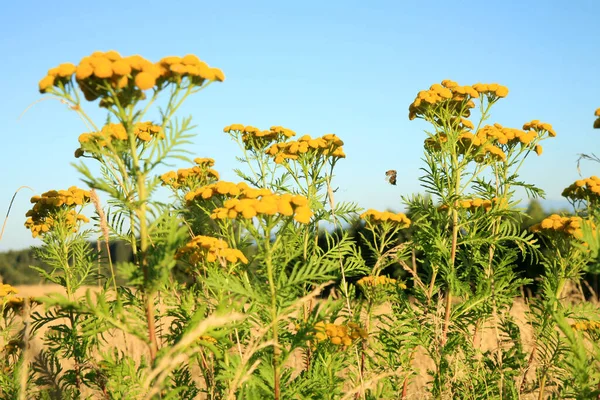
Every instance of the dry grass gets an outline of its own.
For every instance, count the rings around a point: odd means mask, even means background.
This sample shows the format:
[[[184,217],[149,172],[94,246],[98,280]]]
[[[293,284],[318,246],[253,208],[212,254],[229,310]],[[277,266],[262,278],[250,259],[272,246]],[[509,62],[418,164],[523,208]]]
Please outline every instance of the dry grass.
[[[409,387],[407,399],[426,399],[423,388],[428,382],[427,369],[433,368],[433,363],[424,351],[418,351],[413,360],[413,365],[420,371],[420,375],[413,379]],[[148,355],[148,348],[144,343],[134,337],[129,336],[125,338],[120,334],[108,338],[107,346],[125,350],[136,359]],[[522,299],[516,299],[510,312],[520,327],[524,345],[526,351],[531,350],[533,344],[532,329],[528,323],[526,317],[527,306]],[[63,288],[55,285],[23,285],[17,287],[20,296],[42,296],[52,293],[65,293]],[[493,349],[497,347],[496,336],[491,326],[486,326],[479,330],[475,344],[483,350]],[[43,347],[42,338],[43,330],[33,338],[31,350],[34,357]],[[78,297],[84,295],[88,289],[93,291],[98,290],[96,286],[82,287],[77,293]],[[376,312],[381,313],[390,313],[390,308],[384,305]],[[290,360],[298,369],[303,364],[299,356],[297,360]],[[536,375],[533,370],[528,373],[530,378]]]

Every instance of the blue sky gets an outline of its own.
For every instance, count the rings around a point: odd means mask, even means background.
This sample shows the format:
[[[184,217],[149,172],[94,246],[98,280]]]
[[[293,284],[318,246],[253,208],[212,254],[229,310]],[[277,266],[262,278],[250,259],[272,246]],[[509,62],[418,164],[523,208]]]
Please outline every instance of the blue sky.
[[[193,115],[197,134],[192,151],[199,156],[215,158],[223,179],[235,180],[237,146],[221,131],[224,126],[238,122],[266,129],[273,124],[316,136],[334,132],[344,140],[347,157],[339,165],[335,184],[340,187],[336,200],[356,200],[363,208],[402,209],[400,195],[420,192],[418,180],[425,124],[407,119],[407,109],[417,92],[447,78],[465,84],[498,82],[510,88],[509,96],[495,107],[491,121],[515,128],[534,118],[552,123],[559,136],[544,143],[544,156],[528,158],[521,177],[545,190],[550,204],[557,204],[562,189],[577,178],[576,154],[598,150],[600,132],[592,129],[594,111],[600,104],[597,4],[593,0],[572,2],[552,1],[453,2],[355,1],[250,2],[136,1],[119,2],[37,1],[3,3],[0,19],[0,74],[3,92],[0,101],[2,124],[0,148],[0,212],[3,217],[14,191],[25,184],[37,193],[80,184],[79,176],[71,165],[78,135],[86,129],[75,114],[56,101],[40,101],[21,116],[30,104],[42,98],[36,86],[48,69],[66,61],[75,63],[95,50],[116,50],[125,55],[138,54],[155,61],[166,55],[194,54],[225,72],[226,80],[191,98],[180,111],[179,116]],[[38,243],[23,226],[31,192],[23,189],[17,197],[0,244],[0,250],[17,249]],[[384,182],[385,170],[398,169],[398,187]],[[88,104],[86,110],[100,122],[105,116],[96,104]],[[582,174],[593,175],[598,165],[584,164]]]

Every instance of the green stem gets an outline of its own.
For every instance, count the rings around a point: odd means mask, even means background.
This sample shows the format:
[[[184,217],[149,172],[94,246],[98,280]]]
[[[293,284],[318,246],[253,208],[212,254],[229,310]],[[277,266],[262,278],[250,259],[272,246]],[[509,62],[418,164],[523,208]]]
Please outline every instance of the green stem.
[[[147,322],[149,345],[151,361],[153,362],[156,357],[158,346],[154,316],[154,300],[155,296],[154,289],[149,287],[150,281],[150,273],[147,261],[148,237],[147,216],[146,172],[142,170],[137,150],[136,138],[133,131],[134,127],[131,115],[126,116],[121,108],[121,121],[127,130],[132,160],[133,172],[136,178],[138,198],[137,201],[137,206],[134,210],[139,222],[140,248],[139,247],[138,261],[143,272],[144,277],[145,295],[145,310]],[[135,232],[135,224],[131,226],[132,236],[132,244],[136,243]],[[137,250],[136,246],[132,247]]]
[[[457,201],[456,199],[452,212],[452,240],[450,262],[451,269],[454,269],[455,263],[459,226],[458,228],[458,213],[456,209],[457,205]],[[452,291],[449,282],[448,282],[445,310],[444,324],[441,341],[442,346],[446,343],[447,335],[449,327],[451,311],[452,295]],[[457,167],[458,161],[455,153],[453,151],[452,160],[454,176],[454,193],[457,194],[460,190],[460,182],[461,170]]]
[[[277,305],[277,292],[275,282],[274,270],[272,260],[272,248],[270,244],[270,229],[265,229],[266,243],[265,245],[266,249],[266,262],[269,285],[271,293],[271,308],[272,330],[274,344],[273,357],[274,381],[274,396],[275,400],[279,400],[280,396],[280,386],[279,365],[278,361],[280,353],[279,351],[278,334]]]

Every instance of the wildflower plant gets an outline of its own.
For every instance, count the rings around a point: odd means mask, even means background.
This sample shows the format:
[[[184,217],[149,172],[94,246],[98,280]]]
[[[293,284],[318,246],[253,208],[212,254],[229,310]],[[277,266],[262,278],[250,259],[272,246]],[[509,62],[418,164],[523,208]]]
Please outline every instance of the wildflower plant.
[[[422,119],[431,126],[423,139],[424,163],[420,180],[427,196],[404,196],[405,213],[361,209],[353,202],[335,202],[335,167],[346,158],[343,139],[331,133],[320,136],[301,135],[278,125],[265,130],[235,123],[223,129],[240,147],[238,181],[222,181],[212,158],[191,156],[185,146],[191,143],[192,120],[175,116],[184,101],[214,82],[224,82],[224,73],[191,55],[164,58],[156,62],[111,51],[94,53],[75,64],[66,63],[50,70],[39,83],[40,92],[63,100],[87,125],[73,147],[86,189],[51,190],[33,198],[25,225],[43,244],[36,254],[52,268],[38,271],[47,280],[63,287],[65,293],[32,299],[16,298],[12,286],[0,286],[2,372],[0,393],[7,398],[235,399],[291,398],[346,399],[410,398],[418,376],[426,375],[425,391],[433,398],[514,398],[597,394],[598,324],[600,316],[591,306],[567,304],[562,294],[568,282],[578,282],[582,271],[589,271],[598,256],[596,177],[584,179],[566,189],[564,194],[580,207],[575,216],[552,216],[524,232],[514,190],[521,188],[531,197],[543,196],[542,190],[518,177],[527,157],[544,153],[540,142],[557,136],[551,125],[533,119],[518,129],[487,122],[496,103],[508,96],[508,88],[497,84],[460,85],[448,79],[419,92],[409,108],[409,119]],[[522,285],[529,282],[514,271],[518,258],[540,259],[545,267],[540,298],[531,301],[528,317],[534,332],[534,346],[527,350],[519,326],[509,312]],[[112,240],[124,241],[132,248],[132,260],[113,265],[108,247]],[[107,112],[104,125],[96,125],[86,112],[84,101],[96,103]],[[41,336],[45,348],[33,360],[27,356],[31,336]],[[362,228],[363,252],[352,234],[343,230],[345,222]],[[432,366],[426,372],[416,368],[415,357],[426,357]],[[480,342],[484,332],[493,332],[494,346],[485,349]],[[159,187],[169,188],[173,200],[159,199]],[[173,159],[188,164],[178,170],[168,170]],[[537,240],[543,240],[553,252],[541,254]],[[89,245],[92,239],[105,244],[105,250]]]

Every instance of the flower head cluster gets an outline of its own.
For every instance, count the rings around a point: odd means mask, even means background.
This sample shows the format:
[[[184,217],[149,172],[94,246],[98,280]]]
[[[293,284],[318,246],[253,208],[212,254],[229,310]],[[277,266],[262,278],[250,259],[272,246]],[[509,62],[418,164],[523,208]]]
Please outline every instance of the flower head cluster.
[[[207,343],[216,344],[218,343],[217,339],[209,335],[203,335],[198,338],[198,342],[202,343],[203,342]]]
[[[475,135],[468,131],[464,131],[459,134],[457,142],[457,153],[463,155],[470,153],[475,154],[474,158],[476,162],[484,162],[489,160],[496,161],[502,161],[506,160],[506,154],[501,148],[486,140],[481,138],[480,135]],[[424,142],[425,147],[433,151],[440,151],[442,147],[442,144],[448,142],[448,137],[446,133],[441,132],[427,138]]]
[[[98,147],[105,147],[111,144],[119,149],[126,145],[129,137],[127,131],[123,125],[118,123],[106,124],[99,132],[82,133],[79,137],[80,148],[75,153],[77,157],[83,154],[86,150],[92,151]],[[149,142],[153,139],[164,139],[165,135],[161,127],[148,122],[141,122],[134,125],[133,130],[133,134],[138,143],[145,143]]]
[[[246,126],[239,124],[233,124],[224,128],[224,132],[232,134],[239,134],[246,149],[252,149],[263,150],[269,145],[274,142],[281,142],[291,137],[295,136],[295,132],[289,129],[279,126],[273,126],[268,130],[261,130],[252,126]]]
[[[525,124],[522,130],[504,127],[496,122],[494,125],[487,125],[478,130],[475,134],[467,130],[463,130],[459,133],[457,143],[457,149],[458,153],[464,155],[468,153],[475,154],[475,162],[483,162],[490,158],[497,161],[502,161],[506,160],[506,151],[518,145],[525,147],[530,146],[536,139],[542,137],[546,132],[551,137],[555,137],[556,133],[550,124],[534,120]],[[443,132],[432,136],[425,140],[425,146],[430,149],[435,151],[439,151],[444,143],[448,141],[447,135]],[[537,144],[533,150],[540,156],[543,150],[541,145]],[[462,119],[460,127],[466,127],[465,122],[469,120]]]
[[[275,194],[266,189],[247,189],[239,197],[225,200],[222,207],[214,209],[211,218],[216,219],[234,219],[240,217],[246,219],[251,219],[260,215],[273,216],[278,214],[288,217],[292,216],[296,222],[305,224],[309,223],[313,213],[309,207],[307,198],[300,195],[293,195],[288,193],[282,194]]]
[[[540,232],[551,233],[558,232],[563,233],[578,239],[583,239],[583,232],[581,228],[584,222],[581,217],[562,217],[557,214],[553,214],[546,218],[539,223],[534,225],[529,228],[531,232]],[[590,222],[591,226],[594,227],[594,223]]]
[[[211,218],[216,219],[235,219],[239,217],[249,219],[262,215],[271,216],[278,214],[285,216],[293,216],[295,221],[305,224],[309,222],[313,214],[309,206],[307,198],[301,195],[283,194],[276,194],[265,188],[260,189],[252,188],[243,182],[237,184],[223,181],[219,181],[199,188],[186,194],[185,198],[188,203],[211,199],[216,196],[224,200],[223,206],[214,209]]]
[[[235,183],[224,181],[219,181],[214,183],[203,186],[189,192],[185,196],[185,200],[189,203],[199,200],[207,200],[212,198],[215,196],[219,196],[224,198],[229,197],[235,197],[240,195],[244,191],[250,189],[250,188],[245,182]]]
[[[507,96],[509,91],[507,87],[500,85],[496,83],[488,84],[477,83],[472,86],[479,94],[488,96],[494,98],[503,98]]]
[[[213,237],[205,236],[197,236],[176,252],[176,258],[179,259],[185,258],[193,265],[204,262],[226,261],[233,263],[239,262],[245,264],[249,263],[247,259],[241,251],[237,249],[230,248],[224,240]]]
[[[600,129],[600,108],[597,108],[595,112],[595,116],[597,117],[595,121],[594,120],[593,128],[596,129]]]
[[[62,222],[69,228],[76,232],[78,222],[89,222],[87,217],[76,212],[74,208],[78,206],[82,206],[90,202],[90,193],[74,186],[66,190],[52,190],[42,194],[41,196],[32,196],[31,201],[34,205],[32,209],[27,212],[25,216],[29,217],[25,223],[26,228],[30,229],[34,238],[49,231],[58,222]]]
[[[12,286],[8,284],[0,284],[0,298],[4,297],[11,294],[15,294],[18,293],[18,290]]]
[[[563,196],[574,201],[581,200],[586,200],[591,202],[596,203],[600,202],[600,179],[596,176],[592,176],[585,179],[581,179],[576,181],[568,187],[563,190],[562,195]]]
[[[491,199],[474,198],[470,199],[464,199],[458,202],[457,203],[457,208],[466,210],[471,212],[475,212],[479,210],[483,210],[488,211],[493,207],[493,205],[499,202],[498,198],[495,197]],[[442,210],[446,210],[449,208],[448,205],[444,204],[437,209]]]
[[[372,209],[370,209],[360,215],[360,218],[372,224],[391,223],[398,226],[402,228],[406,228],[410,227],[411,223],[410,219],[403,213],[394,213],[386,211],[382,212]]]
[[[572,329],[573,329],[577,331],[600,331],[600,321],[579,321],[571,325]]]
[[[319,138],[312,138],[306,134],[296,141],[290,141],[272,144],[265,152],[273,157],[276,164],[280,164],[288,159],[297,160],[301,155],[309,153],[324,157],[341,158],[345,158],[345,154],[342,147],[344,143],[341,139],[334,134],[327,134]]]
[[[169,84],[181,84],[186,77],[191,85],[201,85],[207,81],[224,81],[223,72],[217,68],[212,68],[193,55],[187,55],[183,57],[165,57],[158,62],[154,63],[138,55],[123,57],[116,51],[101,52],[97,51],[88,56],[82,58],[77,66],[70,63],[65,63],[49,70],[46,76],[38,83],[41,94],[50,91],[55,87],[60,88],[71,84],[74,78],[87,100],[93,101],[99,98],[103,99],[100,105],[107,106],[112,105],[112,100],[108,100],[116,93],[120,106],[125,106],[145,97],[143,92],[150,89],[159,89]]]
[[[456,82],[449,80],[445,80],[438,84],[434,84],[427,90],[420,91],[413,102],[409,107],[409,119],[412,120],[418,117],[423,117],[430,111],[434,111],[442,106],[457,113],[462,117],[470,117],[470,110],[476,106],[472,99],[479,98],[481,94],[487,96],[490,101],[494,101],[498,98],[505,97],[508,93],[508,89],[502,85],[494,84],[483,84],[479,83],[472,86],[460,86]]]
[[[400,282],[395,279],[384,276],[366,276],[358,280],[356,283],[368,300],[377,304],[383,303],[388,298],[389,294],[397,289],[407,289],[406,285],[402,282]]]
[[[357,281],[357,285],[363,287],[391,286],[398,286],[406,290],[406,284],[400,283],[395,279],[384,276],[366,276]]]
[[[190,189],[213,183],[219,179],[219,175],[217,171],[211,168],[214,164],[214,160],[210,158],[197,158],[193,160],[197,165],[191,168],[184,169],[180,169],[176,171],[170,171],[160,176],[163,186],[169,186],[174,189],[185,188]]]
[[[556,133],[553,128],[551,124],[542,122],[538,120],[533,120],[523,125],[523,131],[534,131],[541,136],[544,132],[548,133],[550,137],[556,137]]]
[[[22,311],[27,300],[30,306],[40,304],[40,300],[34,297],[29,297],[13,296],[11,295],[4,298],[0,301],[0,307],[5,317],[9,311],[16,313],[18,313]]]
[[[349,323],[346,325],[319,322],[316,323],[314,328],[316,332],[315,339],[320,342],[327,341],[335,345],[350,346],[354,340],[360,338],[365,339],[369,336],[366,330],[355,323]]]

